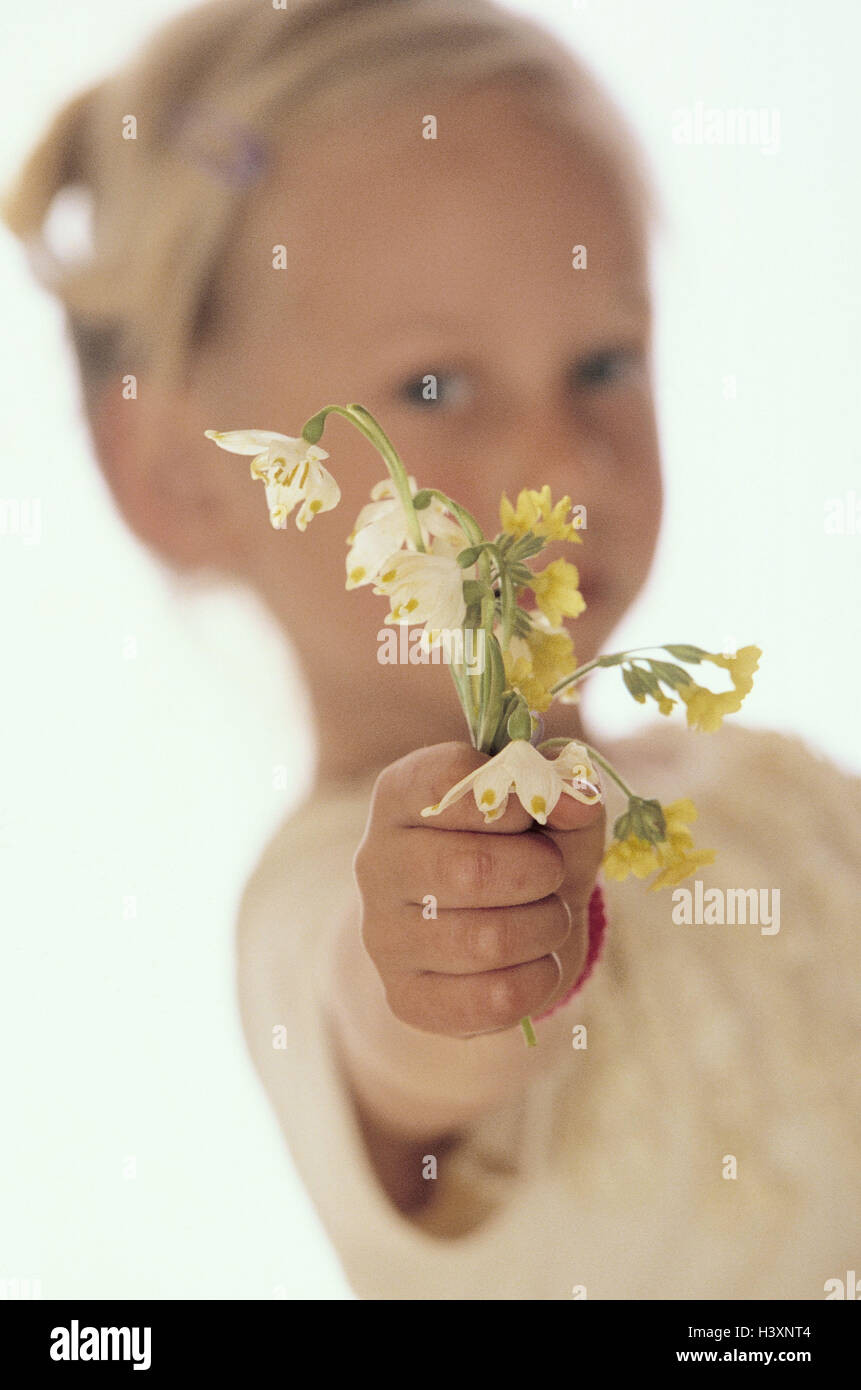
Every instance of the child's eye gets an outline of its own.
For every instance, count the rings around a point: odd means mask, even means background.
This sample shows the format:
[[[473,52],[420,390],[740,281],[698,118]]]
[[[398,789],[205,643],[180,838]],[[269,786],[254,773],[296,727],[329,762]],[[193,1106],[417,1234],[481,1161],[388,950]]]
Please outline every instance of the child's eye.
[[[639,347],[624,347],[602,351],[582,360],[575,368],[572,374],[573,383],[577,388],[598,389],[619,384],[640,371],[643,365],[643,353]]]
[[[465,375],[459,372],[450,373],[430,371],[424,375],[410,380],[399,387],[398,394],[402,400],[421,409],[431,411],[443,407],[459,404],[470,395]]]

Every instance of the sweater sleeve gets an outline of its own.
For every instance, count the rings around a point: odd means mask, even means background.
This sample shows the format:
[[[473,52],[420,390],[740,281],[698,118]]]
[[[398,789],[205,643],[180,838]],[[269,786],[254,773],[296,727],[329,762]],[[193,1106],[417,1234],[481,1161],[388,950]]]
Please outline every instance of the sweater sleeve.
[[[530,1271],[528,1232],[552,1115],[552,1077],[541,1078],[512,1104],[503,1106],[472,1126],[438,1166],[432,1199],[417,1219],[406,1218],[391,1204],[370,1162],[327,1018],[326,1001],[336,926],[353,893],[352,859],[365,827],[372,782],[312,797],[278,829],[248,884],[240,907],[237,958],[240,1007],[244,1032],[257,1071],[296,1164],[355,1291],[363,1298],[528,1298],[539,1273]]]

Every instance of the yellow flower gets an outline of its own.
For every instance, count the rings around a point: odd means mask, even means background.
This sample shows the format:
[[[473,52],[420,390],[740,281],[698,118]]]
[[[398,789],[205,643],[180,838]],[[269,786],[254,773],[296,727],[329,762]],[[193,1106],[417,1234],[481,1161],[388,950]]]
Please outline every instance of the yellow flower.
[[[678,693],[686,704],[688,725],[706,732],[713,732],[719,729],[725,716],[739,711],[746,696],[753,688],[753,674],[758,668],[758,663],[762,653],[758,647],[752,645],[743,648],[730,658],[721,654],[706,653],[702,658],[729,671],[733,686],[732,691],[714,692],[694,682],[678,688]]]
[[[581,543],[581,538],[577,532],[577,522],[566,522],[565,517],[572,505],[570,497],[566,495],[553,507],[549,485],[544,485],[540,491],[524,489],[518,495],[516,507],[512,507],[511,503],[504,492],[500,504],[500,518],[502,530],[516,537],[521,537],[528,531],[547,540],[558,539]]]
[[[503,659],[508,685],[522,694],[530,710],[542,713],[549,708],[554,698],[550,693],[553,685],[576,669],[573,643],[569,634],[563,630],[557,633],[536,625],[523,637],[513,636],[508,650],[503,652]],[[575,703],[577,696],[576,687],[571,687],[575,700],[569,695],[565,703]],[[558,698],[562,699],[567,692],[562,692]],[[540,612],[532,615],[541,618]]]
[[[649,886],[650,891],[677,884],[697,871],[700,867],[714,862],[716,855],[714,850],[696,850],[687,823],[697,819],[697,810],[689,798],[675,801],[662,809],[666,826],[666,839],[656,844],[631,834],[624,840],[613,840],[605,853],[602,866],[607,877],[621,881],[631,873],[642,879],[656,870],[661,870]]]
[[[715,692],[691,682],[688,686],[680,686],[678,692],[687,707],[687,724],[705,732],[714,732],[720,728],[725,715],[738,712],[744,697],[735,690],[724,692]]]
[[[530,650],[532,665],[537,679],[549,690],[553,685],[576,669],[573,641],[567,631],[551,632],[535,627],[527,635],[526,640]]]
[[[605,875],[611,879],[622,881],[632,872],[639,878],[645,878],[661,866],[657,851],[657,846],[632,834],[625,840],[614,839],[605,853],[602,865]]]
[[[747,695],[753,687],[753,674],[758,668],[759,660],[762,655],[762,650],[753,644],[741,649],[730,657],[720,654],[706,654],[705,659],[729,671],[735,690]]]
[[[514,657],[509,650],[503,653],[503,662],[508,686],[522,695],[529,709],[541,713],[547,710],[552,702],[548,691],[541,681],[537,678],[529,658],[524,656]]]
[[[550,563],[544,570],[534,574],[530,585],[539,607],[554,627],[560,627],[563,615],[576,617],[585,610],[586,604],[579,590],[579,574],[576,566],[562,559]]]

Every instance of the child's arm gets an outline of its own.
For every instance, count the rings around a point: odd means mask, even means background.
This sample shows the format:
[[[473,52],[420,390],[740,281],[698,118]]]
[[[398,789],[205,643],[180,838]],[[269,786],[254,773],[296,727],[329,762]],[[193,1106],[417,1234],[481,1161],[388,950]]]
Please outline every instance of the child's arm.
[[[512,797],[502,818],[487,827],[470,797],[452,806],[431,825],[419,812],[483,760],[468,744],[445,744],[418,750],[386,769],[377,780],[366,832],[354,862],[359,897],[341,923],[334,958],[328,1012],[371,1158],[389,1198],[405,1213],[420,1207],[431,1187],[421,1176],[423,1156],[440,1154],[465,1126],[507,1101],[546,1068],[557,1063],[569,1031],[564,1012],[539,1024],[540,1047],[527,1050],[518,1023],[526,1014],[538,1015],[570,988],[586,957],[588,904],[604,845],[604,807],[589,807],[564,797],[543,833]],[[436,917],[423,917],[422,904],[430,893],[436,900]]]

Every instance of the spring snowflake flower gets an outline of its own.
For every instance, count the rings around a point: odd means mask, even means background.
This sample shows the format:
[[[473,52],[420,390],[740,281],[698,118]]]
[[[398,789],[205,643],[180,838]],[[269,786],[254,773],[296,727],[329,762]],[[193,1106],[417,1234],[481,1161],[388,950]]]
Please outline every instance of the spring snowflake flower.
[[[442,629],[461,629],[467,612],[463,592],[464,580],[471,577],[474,571],[462,569],[451,554],[437,554],[430,552],[399,551],[386,558],[373,593],[389,597],[391,608],[384,621],[399,625],[424,625],[431,645]]]
[[[289,516],[297,505],[301,503],[296,519],[297,528],[304,531],[312,517],[319,512],[331,510],[338,504],[341,495],[339,485],[319,461],[329,457],[327,452],[301,439],[270,431],[256,430],[217,431],[208,429],[204,434],[226,451],[243,455],[254,455],[250,466],[251,476],[264,482],[271,523],[276,529],[284,529]]]
[[[597,776],[582,745],[574,740],[566,745],[555,760],[546,759],[528,740],[516,739],[509,743],[494,757],[449,789],[439,802],[422,810],[421,814],[426,817],[439,814],[471,790],[477,807],[483,814],[485,823],[490,823],[504,814],[510,794],[515,793],[524,808],[538,823],[544,825],[563,793],[587,805],[602,800]]]
[[[410,541],[409,529],[403,506],[391,478],[386,478],[371,490],[372,501],[361,509],[348,542],[350,549],[346,558],[347,582],[347,590],[375,582],[386,560]],[[461,529],[435,497],[427,507],[417,513],[423,541],[428,547],[433,538],[447,537],[455,555],[467,545]],[[418,491],[415,480],[411,475],[408,479],[411,496]]]
[[[502,530],[516,537],[522,537],[529,530],[536,536],[549,540],[557,539],[583,543],[575,522],[566,522],[565,518],[572,505],[570,497],[565,496],[553,507],[549,486],[545,484],[540,491],[524,488],[518,495],[516,507],[513,506],[504,492],[500,504],[500,519]]]
[[[579,574],[576,566],[562,559],[550,563],[544,570],[533,575],[529,586],[533,591],[539,608],[553,626],[560,628],[563,616],[576,617],[585,610],[586,604],[579,590]]]
[[[654,842],[632,835],[612,841],[605,854],[602,865],[606,877],[622,881],[631,873],[642,880],[657,870],[661,871],[649,886],[650,891],[677,884],[694,873],[702,866],[713,863],[716,857],[714,850],[697,850],[693,848],[693,838],[685,823],[697,819],[696,808],[690,799],[685,798],[674,802],[662,809],[666,825],[666,836],[663,841]]]

